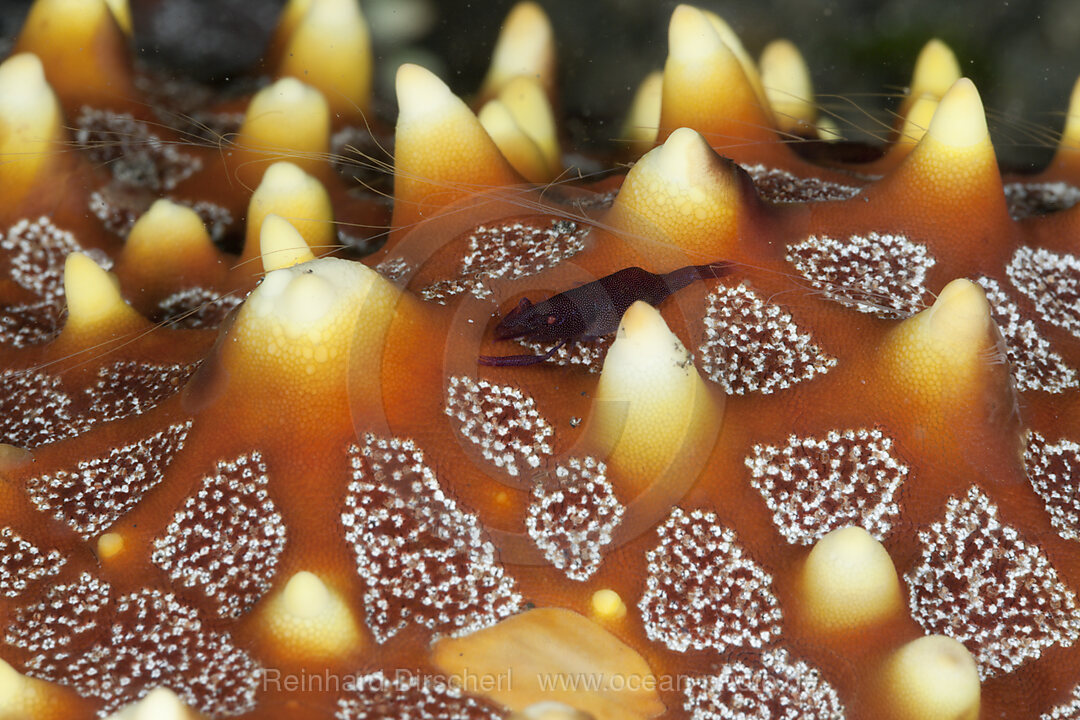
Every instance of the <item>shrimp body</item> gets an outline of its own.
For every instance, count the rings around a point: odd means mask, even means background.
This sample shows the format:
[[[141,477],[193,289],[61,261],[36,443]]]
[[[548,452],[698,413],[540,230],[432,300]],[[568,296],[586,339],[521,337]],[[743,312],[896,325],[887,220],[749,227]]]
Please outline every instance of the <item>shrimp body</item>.
[[[565,343],[580,341],[591,341],[615,332],[624,313],[635,301],[643,301],[656,307],[672,294],[699,279],[722,277],[730,271],[731,263],[720,261],[710,264],[686,266],[665,274],[655,274],[636,266],[623,269],[594,281],[554,295],[538,304],[523,298],[516,307],[505,315],[495,328],[494,335],[498,340],[525,339],[534,342],[558,343],[552,350],[543,355],[480,356],[479,364],[492,366],[529,365],[544,361]]]

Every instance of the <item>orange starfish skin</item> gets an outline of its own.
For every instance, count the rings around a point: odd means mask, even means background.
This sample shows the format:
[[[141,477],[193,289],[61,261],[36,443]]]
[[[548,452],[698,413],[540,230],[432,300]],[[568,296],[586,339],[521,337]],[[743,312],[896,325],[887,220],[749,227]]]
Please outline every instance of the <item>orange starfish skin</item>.
[[[779,87],[813,95],[796,50],[783,45],[757,66],[721,18],[685,4],[673,12],[665,74],[631,114],[659,127],[628,172],[594,182],[556,182],[564,162],[555,132],[553,39],[542,9],[524,2],[511,13],[475,109],[416,64],[398,69],[392,206],[370,182],[359,192],[344,143],[386,133],[358,127],[372,101],[368,27],[351,0],[293,0],[284,11],[268,57],[277,79],[253,97],[209,107],[203,127],[162,128],[138,94],[123,4],[38,0],[11,57],[0,66],[0,269],[0,720],[8,718],[773,718],[1068,718],[1080,716],[1080,379],[1080,256],[1073,121],[1052,164],[1038,176],[1001,175],[978,92],[940,41],[924,49],[892,143],[875,160],[854,164],[823,140],[817,163],[778,140],[777,132],[830,135],[815,125],[813,101],[782,103]],[[533,367],[481,367],[479,356],[547,352],[550,347],[494,339],[499,314],[636,265],[654,273],[724,260],[730,272],[690,284],[659,305],[631,304],[611,338],[562,349]],[[386,245],[358,261],[337,257],[342,234],[387,226]],[[318,43],[332,29],[339,54]]]

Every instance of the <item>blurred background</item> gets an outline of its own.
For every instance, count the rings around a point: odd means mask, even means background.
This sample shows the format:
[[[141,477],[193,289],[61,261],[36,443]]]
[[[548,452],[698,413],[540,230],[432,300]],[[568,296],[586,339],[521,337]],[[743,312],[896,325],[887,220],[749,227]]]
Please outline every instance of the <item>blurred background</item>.
[[[1074,0],[888,0],[771,0],[764,2],[701,0],[696,4],[716,11],[731,24],[755,58],[768,41],[783,36],[796,43],[808,61],[821,104],[842,115],[841,131],[858,139],[860,130],[873,127],[867,116],[884,117],[908,81],[919,49],[929,39],[937,36],[949,44],[982,93],[1000,155],[1013,165],[1036,165],[1049,159],[1047,146],[1061,126],[1072,86],[1080,71],[1080,5]],[[574,137],[600,147],[617,136],[623,114],[638,82],[650,71],[662,67],[667,47],[666,28],[675,0],[538,0],[552,19],[559,47],[564,109]],[[478,87],[503,18],[513,4],[512,0],[361,0],[373,32],[379,77],[378,94],[391,104],[393,71],[401,61],[419,62],[438,72],[459,94],[468,95]],[[256,64],[283,2],[279,0],[131,0],[139,55],[145,62],[217,83],[259,70]],[[29,0],[0,0],[0,52],[5,53],[29,5]]]

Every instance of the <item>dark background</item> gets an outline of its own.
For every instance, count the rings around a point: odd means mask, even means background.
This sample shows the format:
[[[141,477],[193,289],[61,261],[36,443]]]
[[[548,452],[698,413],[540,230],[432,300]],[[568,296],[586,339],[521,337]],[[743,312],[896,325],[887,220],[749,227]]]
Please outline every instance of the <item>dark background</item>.
[[[845,135],[872,126],[863,112],[882,118],[891,101],[877,93],[897,93],[908,81],[918,49],[932,36],[948,42],[982,93],[1000,155],[1014,162],[1044,162],[1051,137],[1060,129],[1071,89],[1080,69],[1080,5],[1074,0],[1004,0],[949,2],[945,0],[848,0],[745,2],[703,0],[697,4],[718,11],[732,26],[755,57],[770,39],[786,36],[798,45],[809,62],[821,103],[850,119]],[[666,28],[675,0],[539,0],[553,21],[559,46],[564,109],[586,140],[601,145],[615,136],[634,87],[648,71],[662,67],[667,45]],[[393,69],[403,59],[419,61],[435,70],[461,94],[473,92],[481,79],[501,21],[513,3],[508,0],[362,0],[375,36],[380,95],[392,103],[391,81]],[[282,3],[277,0],[131,0],[139,51],[145,61],[218,82],[253,70]],[[28,0],[0,0],[0,43],[13,37],[29,4]]]

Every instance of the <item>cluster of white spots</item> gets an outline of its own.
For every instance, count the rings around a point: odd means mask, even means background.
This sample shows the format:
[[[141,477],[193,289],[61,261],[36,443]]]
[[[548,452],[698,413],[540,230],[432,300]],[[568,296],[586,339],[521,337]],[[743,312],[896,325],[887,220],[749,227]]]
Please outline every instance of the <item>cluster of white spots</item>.
[[[47,216],[42,216],[35,220],[21,219],[10,227],[0,242],[0,249],[9,254],[10,278],[20,286],[37,295],[43,300],[52,302],[63,298],[63,281],[66,258],[71,253],[84,251],[72,234],[55,226]],[[99,251],[91,250],[89,254],[105,269],[111,269],[112,263],[108,257]]]
[[[736,662],[724,665],[716,675],[691,678],[686,683],[683,707],[690,715],[691,720],[843,720],[846,712],[834,688],[823,678],[817,669],[800,660],[792,662],[786,650],[778,649],[762,654],[759,663]]]
[[[267,492],[268,477],[260,453],[255,452],[229,461],[218,462],[215,475],[205,476],[200,487],[174,515],[163,536],[155,539],[151,561],[186,587],[196,587],[217,605],[217,613],[224,618],[238,617],[252,606],[270,589],[286,539],[286,528],[281,515]]]
[[[121,361],[100,368],[94,385],[85,390],[90,399],[89,415],[98,421],[107,421],[144,413],[151,409],[167,398],[178,392],[197,367],[199,363],[165,365],[142,363],[135,361]]]
[[[5,526],[0,529],[0,595],[8,597],[16,597],[31,583],[39,579],[55,575],[68,560],[57,549],[45,552],[18,534],[11,527]]]
[[[65,310],[62,304],[45,301],[39,301],[0,308],[0,343],[15,348],[22,348],[43,343],[55,337],[61,329]]]
[[[852,198],[860,192],[860,188],[811,177],[799,177],[787,171],[777,168],[773,168],[760,164],[742,166],[752,179],[759,195],[767,201],[786,203],[845,200]]]
[[[232,213],[225,207],[205,200],[189,201],[185,199],[172,199],[178,204],[190,207],[201,219],[212,241],[219,243],[224,241],[226,235],[232,227],[234,220]]]
[[[913,618],[929,633],[948,635],[965,644],[978,663],[981,679],[1011,672],[1025,662],[1038,658],[1044,648],[1057,644],[1069,647],[1080,635],[1080,617],[1074,593],[1058,580],[1057,573],[1040,548],[1023,540],[1015,529],[998,521],[998,509],[978,487],[973,485],[963,499],[953,497],[948,500],[945,518],[918,534],[923,547],[920,562],[905,578],[910,590],[909,603]]]
[[[1080,339],[1080,258],[1071,254],[1060,254],[1041,248],[1037,249],[1025,246],[1018,249],[1006,269],[1008,276],[1015,286],[1034,303],[1037,312],[1042,319],[1063,329]]]
[[[469,292],[480,299],[490,297],[492,293],[487,282],[496,279],[517,279],[535,274],[552,267],[580,252],[585,246],[585,238],[588,228],[566,220],[553,220],[544,227],[515,221],[494,227],[478,226],[468,238],[468,246],[458,276],[433,283],[420,291],[421,296],[427,300],[445,304],[449,298]]]
[[[48,217],[42,216],[36,220],[22,219],[12,225],[0,240],[0,248],[6,261],[8,277],[18,285],[36,296],[35,300],[3,308],[0,312],[0,339],[14,347],[24,347],[46,341],[59,332],[65,308],[63,280],[66,258],[71,253],[84,251],[73,235],[55,226]],[[85,251],[103,268],[110,269],[113,263],[105,254],[97,250]]]
[[[375,266],[375,271],[391,282],[395,283],[407,277],[411,270],[410,264],[403,257],[391,257],[382,261]]]
[[[102,223],[106,230],[119,236],[126,238],[136,221],[149,207],[148,203],[151,198],[141,193],[135,195],[127,186],[116,184],[90,193],[88,200],[88,208]]]
[[[551,455],[552,451],[549,441],[553,434],[552,426],[537,410],[533,398],[515,387],[499,385],[463,376],[451,376],[448,383],[445,412],[451,419],[458,433],[479,449],[482,457],[510,475],[517,476],[540,467],[542,460]]]
[[[561,344],[545,362],[561,366],[580,366],[592,373],[599,373],[602,369],[607,352],[614,340],[614,334],[587,341],[583,340]],[[538,355],[545,355],[560,342],[533,342],[526,340],[517,340],[519,344]]]
[[[551,564],[564,571],[570,579],[584,581],[594,574],[603,557],[603,550],[612,540],[611,534],[621,521],[625,509],[615,495],[612,485],[606,478],[606,466],[589,455],[583,459],[571,458],[556,467],[553,478],[546,478],[537,482],[534,487],[526,521],[527,532]]]
[[[791,543],[812,544],[833,530],[847,525],[860,525],[878,540],[885,538],[899,514],[897,495],[908,474],[908,467],[892,456],[893,441],[879,430],[861,429],[829,432],[824,439],[790,435],[785,447],[757,444],[744,462],[752,474],[751,483],[763,497],[781,534]]]
[[[27,448],[32,448],[79,434],[85,429],[86,424],[73,413],[71,397],[65,391],[59,378],[44,372],[32,370],[9,370],[0,371],[0,442]]]
[[[242,303],[246,295],[238,293],[225,294],[206,288],[195,286],[174,293],[158,302],[158,313],[154,319],[176,329],[201,329],[218,327],[228,314]]]
[[[152,132],[148,124],[134,119],[130,114],[114,112],[83,106],[75,122],[75,141],[87,154],[91,161],[108,167],[117,182],[154,191],[174,189],[178,184],[203,168],[200,159],[180,151],[176,143],[165,142]]]
[[[1041,434],[1033,432],[1029,435],[1025,456],[1026,471],[1031,484],[1044,503],[1052,524],[1064,539],[1080,540],[1080,444],[1067,440],[1061,440],[1055,444],[1049,444]]]
[[[1016,182],[1004,184],[1004,192],[1009,213],[1014,220],[1018,220],[1035,215],[1043,215],[1068,209],[1080,202],[1080,188],[1061,182],[1025,183]]]
[[[367,623],[379,644],[391,638],[411,621],[439,634],[464,635],[489,626],[520,609],[522,601],[513,581],[497,562],[495,548],[485,537],[480,520],[445,494],[421,452],[411,440],[378,438],[367,434],[361,447],[354,445],[348,449],[353,473],[341,519],[347,540],[355,552],[357,572],[368,585],[363,599]]]
[[[648,573],[646,591],[638,604],[648,637],[662,642],[675,651],[714,649],[721,652],[730,647],[748,646],[759,648],[780,635],[782,613],[777,599],[771,589],[772,577],[745,554],[733,531],[720,525],[714,514],[696,510],[686,513],[676,507],[668,519],[658,529],[660,544],[648,553]]]
[[[67,393],[58,377],[41,371],[29,370],[0,370],[0,442],[31,448],[81,434],[95,424],[146,412],[179,390],[195,368],[196,364],[151,365],[130,361],[122,361],[99,369],[95,384],[81,391],[86,401],[85,413],[75,413],[72,395]]]
[[[995,280],[984,276],[975,280],[984,289],[991,308],[992,315],[1000,330],[1006,345],[1006,353],[1018,391],[1039,390],[1051,393],[1060,393],[1079,384],[1076,370],[1066,365],[1062,357],[1051,350],[1049,344],[1038,332],[1033,321],[1023,316],[1017,304],[1010,299]]]
[[[699,350],[702,370],[709,378],[720,384],[727,394],[772,393],[826,372],[836,364],[836,359],[823,352],[813,341],[810,335],[800,332],[792,317],[777,305],[765,302],[744,284],[732,288],[720,284],[709,293],[704,321],[705,335]]]
[[[458,687],[447,682],[438,682],[414,673],[397,673],[391,678],[380,671],[354,677],[351,695],[338,700],[337,720],[464,720],[502,720],[506,713],[482,699],[464,695]]]
[[[811,235],[806,240],[789,245],[787,258],[812,285],[833,300],[857,310],[887,318],[905,317],[920,311],[924,306],[926,271],[936,263],[924,245],[910,241],[904,235],[870,233],[864,236],[852,235],[846,241]]]
[[[1072,689],[1071,699],[1066,702],[1056,706],[1040,716],[1039,720],[1076,720],[1080,719],[1080,683]]]
[[[32,502],[40,510],[67,524],[86,539],[95,537],[138,503],[145,494],[162,480],[164,472],[174,455],[183,445],[191,425],[191,420],[168,427],[133,443],[111,449],[107,455],[89,460],[79,461],[75,469],[58,471],[33,477],[27,481],[27,491]]]
[[[154,688],[163,685],[173,689],[185,703],[205,714],[221,718],[253,711],[260,668],[252,658],[234,645],[229,634],[204,629],[198,613],[171,594],[146,589],[116,597],[110,585],[84,572],[73,584],[53,586],[38,603],[15,610],[4,640],[30,655],[25,667],[28,675],[73,687],[78,694],[103,701],[97,716],[105,717],[120,707],[140,699]]]

